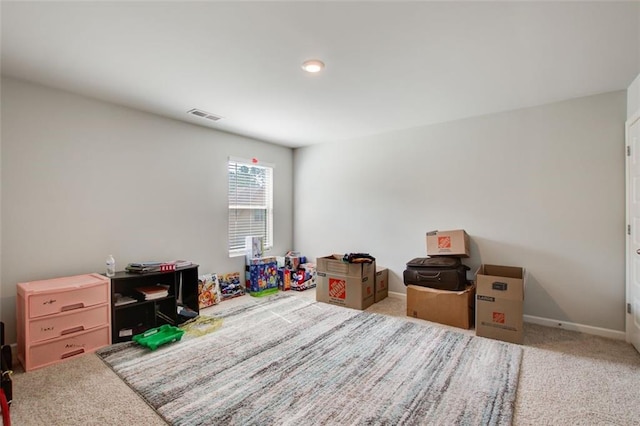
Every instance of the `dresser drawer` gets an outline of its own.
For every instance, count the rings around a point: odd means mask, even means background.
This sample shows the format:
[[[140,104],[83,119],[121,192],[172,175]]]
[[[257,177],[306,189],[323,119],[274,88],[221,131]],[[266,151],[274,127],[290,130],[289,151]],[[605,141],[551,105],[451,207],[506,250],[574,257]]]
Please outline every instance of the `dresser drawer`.
[[[28,318],[35,318],[83,308],[108,303],[110,297],[108,281],[96,285],[62,291],[55,293],[39,293],[30,295],[28,299]]]
[[[110,306],[107,304],[104,304],[94,307],[73,310],[53,316],[40,317],[29,322],[28,329],[28,333],[25,339],[27,343],[35,343],[75,333],[110,324]]]
[[[26,371],[28,371],[60,362],[73,357],[88,353],[94,352],[98,349],[108,345],[110,341],[110,329],[109,325],[102,327],[61,337],[38,344],[30,346],[26,352],[26,358],[23,363]]]

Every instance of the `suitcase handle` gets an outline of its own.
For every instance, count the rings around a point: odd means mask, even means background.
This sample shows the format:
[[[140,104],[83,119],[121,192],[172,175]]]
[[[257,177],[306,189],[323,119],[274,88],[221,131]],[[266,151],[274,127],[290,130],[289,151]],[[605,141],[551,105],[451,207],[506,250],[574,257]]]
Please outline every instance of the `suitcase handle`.
[[[441,276],[440,278],[441,273],[439,272],[430,275],[422,272],[418,272],[417,275],[420,280],[429,281],[441,281]]]

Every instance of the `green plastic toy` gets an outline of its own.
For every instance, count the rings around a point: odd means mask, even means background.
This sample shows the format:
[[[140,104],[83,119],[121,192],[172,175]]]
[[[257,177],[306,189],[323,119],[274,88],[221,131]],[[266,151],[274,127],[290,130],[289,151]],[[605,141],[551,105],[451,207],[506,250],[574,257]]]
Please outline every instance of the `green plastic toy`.
[[[162,325],[162,326],[150,329],[140,334],[132,336],[132,340],[141,345],[147,347],[153,351],[162,345],[180,340],[185,332],[179,328],[166,324]]]

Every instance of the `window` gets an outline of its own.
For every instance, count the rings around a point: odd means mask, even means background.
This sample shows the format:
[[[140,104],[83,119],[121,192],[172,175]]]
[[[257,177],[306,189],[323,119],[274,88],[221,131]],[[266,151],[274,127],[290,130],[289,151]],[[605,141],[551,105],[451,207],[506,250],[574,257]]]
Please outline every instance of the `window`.
[[[229,159],[228,166],[228,185],[229,226],[228,247],[230,256],[240,255],[244,254],[246,236],[263,237],[264,249],[271,248],[273,231],[273,167],[269,165],[257,165],[248,160],[241,160]]]

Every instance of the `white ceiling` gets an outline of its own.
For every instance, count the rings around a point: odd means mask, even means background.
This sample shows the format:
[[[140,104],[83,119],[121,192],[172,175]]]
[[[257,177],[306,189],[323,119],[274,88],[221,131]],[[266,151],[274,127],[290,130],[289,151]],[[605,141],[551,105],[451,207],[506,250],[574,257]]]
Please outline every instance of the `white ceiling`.
[[[640,70],[640,2],[343,2],[205,2],[89,2],[1,2],[1,74],[67,90],[165,116],[292,147],[350,140],[386,132],[627,88]],[[326,70],[319,75],[304,74],[299,65],[310,57],[325,61]],[[225,118],[216,123],[185,113],[195,107]]]

